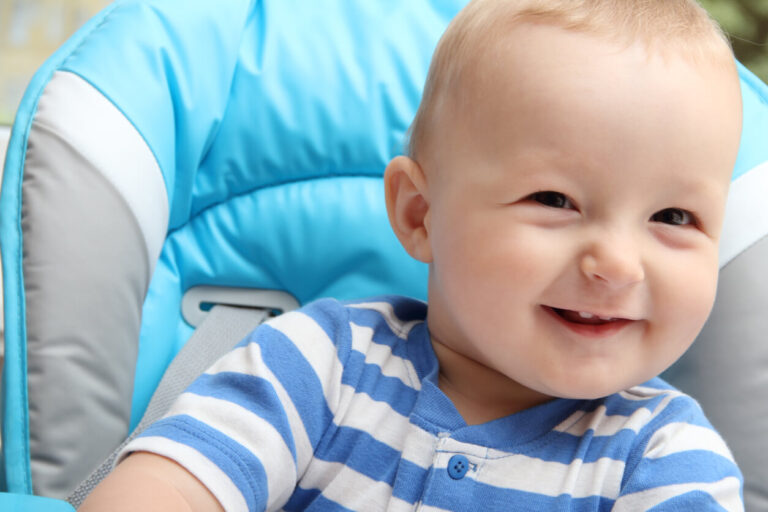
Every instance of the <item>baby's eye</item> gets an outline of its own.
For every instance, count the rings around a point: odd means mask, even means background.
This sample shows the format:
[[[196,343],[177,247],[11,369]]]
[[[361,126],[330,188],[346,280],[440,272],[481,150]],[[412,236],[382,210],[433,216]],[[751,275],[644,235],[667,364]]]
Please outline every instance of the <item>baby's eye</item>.
[[[572,202],[568,197],[561,193],[552,191],[543,191],[532,194],[529,198],[530,199],[548,207],[557,208],[571,209],[575,208]]]
[[[685,210],[678,208],[667,208],[652,215],[650,220],[653,222],[657,222],[666,224],[679,226],[688,225],[696,225],[696,220],[693,214]]]

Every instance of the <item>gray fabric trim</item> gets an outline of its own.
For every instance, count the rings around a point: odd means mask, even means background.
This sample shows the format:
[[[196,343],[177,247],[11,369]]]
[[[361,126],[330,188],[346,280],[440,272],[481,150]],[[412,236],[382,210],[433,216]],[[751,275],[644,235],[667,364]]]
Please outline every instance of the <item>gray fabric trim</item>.
[[[163,176],[153,154],[142,137],[124,115],[100,92],[79,76],[66,71],[55,71],[38,103],[34,123],[48,127],[54,133],[66,133],[68,142],[106,178],[121,196],[135,218],[143,238],[151,275],[164,242],[168,227],[169,209],[167,192]]]
[[[97,484],[111,472],[125,446],[154,421],[162,417],[176,399],[192,381],[232,348],[267,317],[269,311],[218,305],[213,308],[200,326],[170,364],[156,390],[141,421],[131,434],[67,499],[77,509]]]
[[[35,494],[63,498],[127,436],[142,304],[148,287],[149,269],[144,239],[135,219],[122,197],[98,169],[63,134],[34,122],[29,135],[22,189],[23,266],[26,300],[31,467]]]
[[[726,439],[745,476],[745,501],[747,511],[768,510],[768,382],[768,314],[765,309],[768,299],[768,237],[764,237],[730,262],[721,272],[716,302],[712,313],[704,329],[690,350],[664,375],[670,382],[699,400],[711,421]]]

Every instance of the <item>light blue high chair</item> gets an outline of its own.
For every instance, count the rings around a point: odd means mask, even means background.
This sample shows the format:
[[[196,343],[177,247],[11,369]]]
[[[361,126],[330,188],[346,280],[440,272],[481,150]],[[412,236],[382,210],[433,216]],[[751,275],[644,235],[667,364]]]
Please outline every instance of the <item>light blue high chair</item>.
[[[388,159],[402,151],[405,132],[415,112],[431,54],[442,30],[467,0],[310,1],[306,0],[128,0],[112,3],[62,46],[35,75],[19,108],[7,154],[0,203],[0,235],[4,280],[6,357],[3,375],[1,510],[64,511],[79,503],[109,466],[102,463],[148,415],[158,415],[177,390],[218,353],[232,345],[262,318],[324,296],[350,298],[393,292],[425,299],[427,269],[407,256],[387,226],[381,176]],[[731,446],[745,473],[748,510],[768,510],[768,309],[768,106],[768,88],[741,66],[745,115],[742,147],[735,170],[721,252],[721,286],[713,315],[695,346],[666,376],[698,399]]]

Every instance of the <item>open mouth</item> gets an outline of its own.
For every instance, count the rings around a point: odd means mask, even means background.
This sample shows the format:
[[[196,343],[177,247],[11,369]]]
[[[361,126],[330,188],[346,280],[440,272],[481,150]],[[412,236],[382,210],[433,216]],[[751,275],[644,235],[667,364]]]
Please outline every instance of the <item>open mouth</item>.
[[[592,337],[601,337],[613,334],[634,322],[630,319],[599,316],[593,313],[543,306],[544,309],[562,325],[572,331],[581,335]]]
[[[568,310],[556,308],[551,308],[553,312],[565,320],[569,322],[588,325],[600,325],[623,320],[625,320],[620,318],[605,317],[586,312]]]

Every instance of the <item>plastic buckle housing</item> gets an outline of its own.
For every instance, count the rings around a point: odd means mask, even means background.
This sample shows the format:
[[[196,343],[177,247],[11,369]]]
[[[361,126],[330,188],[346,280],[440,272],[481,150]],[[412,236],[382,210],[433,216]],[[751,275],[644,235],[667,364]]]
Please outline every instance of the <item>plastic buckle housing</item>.
[[[270,310],[274,315],[297,309],[300,305],[294,296],[285,291],[247,288],[212,286],[206,286],[190,287],[183,296],[181,305],[182,315],[185,321],[193,327],[199,326],[210,309],[216,305],[223,305],[263,309]]]

